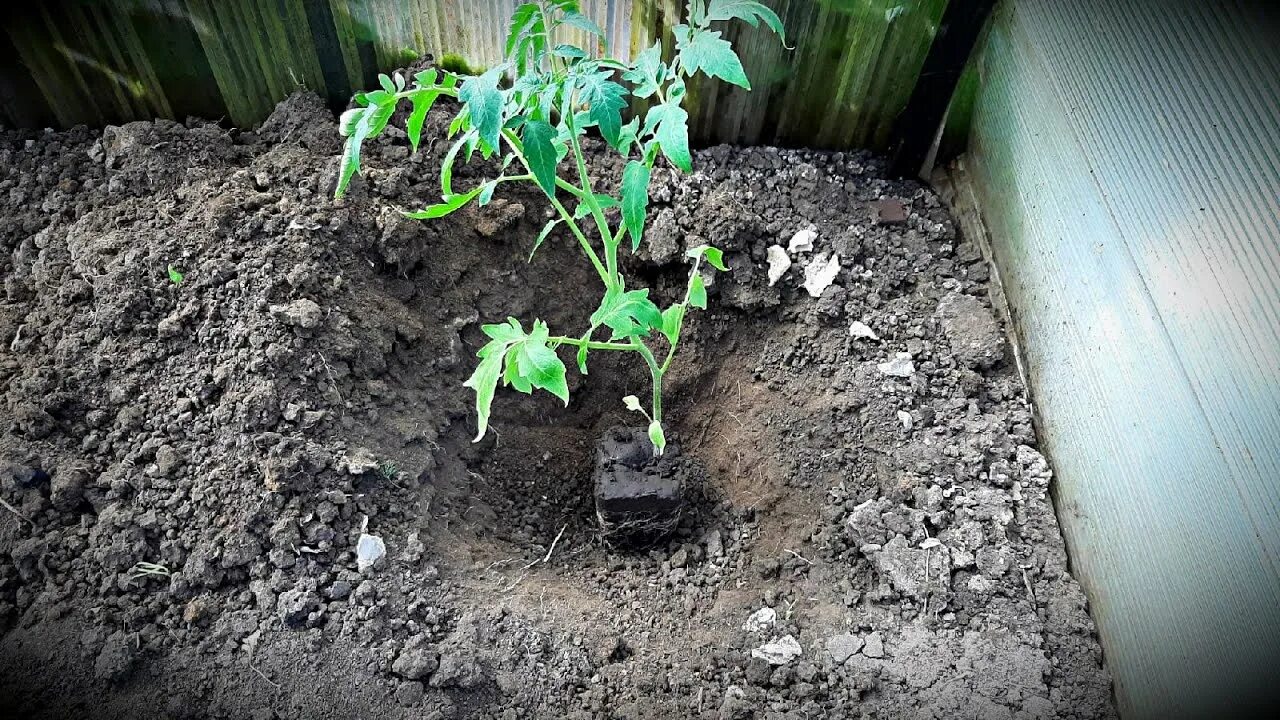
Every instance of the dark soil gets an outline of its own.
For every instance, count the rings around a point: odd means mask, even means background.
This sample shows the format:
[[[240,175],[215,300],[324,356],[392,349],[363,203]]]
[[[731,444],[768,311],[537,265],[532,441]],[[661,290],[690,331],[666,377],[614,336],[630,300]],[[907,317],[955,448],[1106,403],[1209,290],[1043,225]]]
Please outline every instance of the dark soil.
[[[18,717],[433,718],[1112,718],[1111,688],[1083,595],[1071,576],[1047,492],[1051,474],[1037,447],[1024,388],[990,307],[986,267],[929,189],[883,178],[883,161],[869,155],[717,147],[698,153],[694,176],[659,173],[648,247],[624,269],[669,302],[684,285],[683,249],[709,241],[725,249],[731,272],[715,279],[709,313],[697,313],[667,388],[672,435],[701,470],[685,478],[689,505],[669,540],[637,550],[603,542],[591,498],[595,445],[605,428],[630,421],[620,397],[647,392],[647,373],[626,358],[594,357],[590,376],[571,378],[572,403],[500,392],[489,438],[475,446],[472,394],[462,386],[482,340],[477,323],[539,317],[573,335],[593,307],[598,283],[572,243],[556,236],[525,262],[548,207],[535,193],[517,193],[437,222],[404,221],[398,212],[436,199],[442,140],[411,157],[403,133],[391,130],[366,150],[367,171],[346,201],[331,200],[339,146],[334,117],[315,96],[296,94],[256,132],[231,132],[210,123],[135,123],[99,132],[0,132],[0,390],[0,567],[0,705]],[[774,287],[765,279],[766,249],[813,223],[818,237]],[[834,251],[841,259],[836,281],[815,300],[801,287],[806,263]],[[386,556],[361,572],[355,553],[362,531],[385,541]],[[879,333],[879,341],[850,335],[855,319]],[[463,184],[493,169],[475,165],[459,172]],[[904,203],[903,220],[884,210],[884,198]],[[437,138],[448,116],[429,120]]]

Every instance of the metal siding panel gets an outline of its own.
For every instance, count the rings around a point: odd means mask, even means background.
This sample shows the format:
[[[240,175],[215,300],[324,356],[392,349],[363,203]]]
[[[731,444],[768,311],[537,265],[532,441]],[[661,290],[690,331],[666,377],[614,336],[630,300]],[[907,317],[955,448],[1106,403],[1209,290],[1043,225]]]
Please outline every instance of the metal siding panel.
[[[1089,592],[1126,717],[1206,717],[1264,699],[1280,678],[1280,436],[1280,181],[1279,52],[1264,30],[1275,25],[1254,6],[1128,2],[1019,0],[1001,7],[987,40],[970,145],[978,189],[1024,349],[1044,441],[1057,469],[1056,500],[1076,572]]]

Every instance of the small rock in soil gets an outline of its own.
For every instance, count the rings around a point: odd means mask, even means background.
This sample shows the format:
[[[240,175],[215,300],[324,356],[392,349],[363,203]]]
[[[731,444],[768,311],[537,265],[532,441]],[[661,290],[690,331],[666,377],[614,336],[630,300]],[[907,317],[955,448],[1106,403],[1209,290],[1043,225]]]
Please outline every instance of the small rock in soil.
[[[873,632],[866,637],[862,652],[866,657],[875,658],[883,658],[885,653],[881,634],[878,632]]]
[[[313,300],[303,298],[287,304],[273,305],[270,308],[271,315],[289,325],[306,329],[314,329],[322,323],[323,312],[320,306]]]
[[[473,651],[466,648],[453,648],[443,653],[440,657],[439,666],[430,680],[430,686],[437,688],[446,688],[455,687],[465,689],[477,687],[484,682],[485,676]]]
[[[814,241],[818,235],[816,226],[811,224],[807,227],[795,233],[791,238],[788,244],[787,253],[793,255],[799,252],[808,252],[813,250],[814,246]]]
[[[278,612],[285,625],[291,627],[301,627],[305,625],[311,612],[319,607],[320,599],[313,591],[302,588],[297,588],[281,593],[278,599]]]
[[[132,669],[136,658],[137,645],[135,639],[121,631],[116,631],[107,637],[95,661],[94,670],[95,675],[98,679],[113,682],[119,681],[127,676]]]
[[[979,299],[971,295],[951,292],[939,302],[937,311],[944,332],[951,345],[954,355],[964,366],[972,368],[986,368],[1000,361],[1004,354],[1004,337],[993,315]]]
[[[764,644],[752,650],[752,657],[760,658],[772,665],[783,665],[800,656],[802,652],[801,647],[796,639],[790,635],[787,635]]]
[[[833,252],[829,257],[821,254],[814,258],[805,268],[805,274],[804,287],[811,297],[818,298],[834,281],[840,270],[839,255]]]
[[[862,639],[855,635],[846,633],[832,637],[827,642],[827,649],[835,664],[841,664],[861,649],[864,643]]]
[[[440,656],[436,649],[431,645],[430,640],[426,635],[417,635],[409,640],[399,654],[393,664],[392,671],[398,675],[413,680],[425,680],[440,666],[441,662]]]
[[[791,267],[792,262],[786,251],[780,245],[772,245],[767,250],[767,259],[768,267],[767,274],[769,286],[774,286],[777,282],[787,271]]]
[[[877,364],[879,371],[883,374],[895,377],[908,378],[915,372],[914,364],[910,353],[899,352],[892,359],[887,362]]]
[[[763,632],[774,626],[777,620],[777,615],[775,610],[770,607],[764,607],[752,613],[744,624],[743,629],[749,632]]]
[[[746,691],[735,685],[730,685],[726,689],[719,711],[719,720],[748,720],[755,715],[754,704],[748,700]]]
[[[398,684],[394,693],[397,703],[403,707],[411,707],[419,705],[423,700],[425,693],[425,689],[422,682],[410,680],[402,682]]]

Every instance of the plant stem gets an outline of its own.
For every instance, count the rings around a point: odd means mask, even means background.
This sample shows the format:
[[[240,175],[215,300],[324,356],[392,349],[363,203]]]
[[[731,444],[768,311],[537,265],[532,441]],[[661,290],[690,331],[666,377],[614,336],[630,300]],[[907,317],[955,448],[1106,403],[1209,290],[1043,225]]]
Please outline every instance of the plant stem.
[[[702,258],[698,256],[695,260],[694,266],[690,275],[690,282],[687,284],[685,296],[681,304],[683,308],[674,336],[674,341],[670,342],[668,352],[660,369],[663,373],[668,369],[673,360],[676,351],[687,314],[689,300],[692,284],[692,279],[699,271]]]
[[[609,342],[589,341],[583,339],[564,336],[554,336],[547,339],[548,344],[563,344],[576,346],[580,347],[584,345],[589,349],[596,350],[616,350],[633,351],[636,349],[632,344],[614,343]]]
[[[653,383],[651,421],[661,424],[662,420],[662,382],[665,370],[659,366],[654,356],[647,346],[640,339],[635,339],[632,344],[634,349],[641,354],[649,368]]]
[[[613,275],[605,268],[591,244],[571,214],[553,194],[547,193],[552,204],[573,233],[607,288],[614,287]],[[523,166],[532,174],[532,169],[525,158],[519,138],[510,129],[502,129],[502,136],[506,141]]]

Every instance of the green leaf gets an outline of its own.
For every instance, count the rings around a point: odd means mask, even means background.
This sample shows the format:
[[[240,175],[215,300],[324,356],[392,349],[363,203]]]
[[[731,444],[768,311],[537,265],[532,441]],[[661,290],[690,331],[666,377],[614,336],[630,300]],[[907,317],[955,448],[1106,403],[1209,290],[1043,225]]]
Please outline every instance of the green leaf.
[[[414,79],[419,87],[435,86],[439,75],[436,69],[432,68],[428,68],[414,75]]]
[[[452,179],[453,169],[457,154],[470,138],[474,137],[475,130],[472,130],[457,139],[447,152],[442,162],[441,171],[441,181],[442,195],[447,196],[454,194],[452,188]]]
[[[554,143],[558,132],[550,124],[542,120],[531,120],[525,124],[522,140],[526,159],[539,185],[548,196],[554,197],[558,158]]]
[[[623,403],[627,410],[635,412],[644,412],[639,400],[636,395],[628,395],[623,398]]]
[[[611,146],[618,147],[622,125],[621,112],[627,105],[625,87],[609,79],[612,75],[612,71],[602,71],[589,73],[578,77],[575,83],[579,90],[578,100],[588,105],[588,118],[599,126],[601,134]]]
[[[576,11],[570,10],[565,13],[561,20],[562,23],[604,38],[604,34],[597,24],[589,18]]]
[[[576,359],[579,370],[582,375],[588,375],[587,364],[588,347],[585,343],[586,338],[584,338],[584,343],[580,345],[576,355]],[[586,336],[589,338],[590,333]]]
[[[176,285],[180,285],[184,280],[184,275],[172,265],[169,265],[167,269],[168,277],[171,282]]]
[[[411,143],[412,150],[416,152],[420,143],[421,131],[428,113],[439,95],[439,91],[427,89],[413,91],[409,97],[413,104],[413,108],[406,122],[406,131]]]
[[[484,206],[488,204],[492,198],[497,185],[498,185],[498,181],[495,179],[484,183],[481,187],[481,191],[478,196],[478,202],[480,206]]]
[[[665,434],[662,426],[660,422],[653,420],[648,427],[648,435],[655,448],[655,454],[660,456],[664,453],[666,444]]]
[[[340,117],[339,128],[340,135],[347,137],[351,135],[366,109],[365,107],[358,107],[345,110]]]
[[[520,373],[518,361],[518,353],[508,352],[506,356],[506,366],[502,380],[504,384],[515,388],[516,390],[525,394],[531,394],[533,389],[532,383]]]
[[[572,60],[581,59],[585,58],[587,54],[584,50],[571,44],[559,44],[552,51],[556,56]]]
[[[654,303],[648,299],[648,289],[625,291],[615,287],[607,291],[601,305],[590,318],[590,322],[593,327],[604,325],[610,328],[613,332],[611,339],[616,340],[639,336],[648,337],[652,328],[662,328],[662,314]]]
[[[686,308],[682,302],[671,306],[662,312],[662,331],[671,345],[675,345],[678,341],[682,322],[685,314]]]
[[[530,263],[540,246],[544,242],[555,227],[561,222],[561,218],[556,218],[549,221],[544,227],[536,239],[529,256]]]
[[[714,267],[721,271],[729,270],[723,261],[723,252],[719,249],[709,245],[704,244],[696,247],[692,248],[686,252],[686,256],[696,260],[697,259],[703,257]]]
[[[662,51],[661,42],[659,41],[652,46],[640,52],[635,58],[630,69],[621,75],[624,79],[636,86],[632,92],[636,97],[646,98],[656,93],[664,79],[666,68],[662,61],[661,55]]]
[[[705,284],[700,273],[695,272],[691,275],[689,283],[688,301],[691,306],[701,309],[706,309],[707,305],[707,294],[705,288]]]
[[[508,323],[485,325],[480,329],[491,339],[476,354],[482,360],[464,385],[475,390],[478,421],[478,433],[474,441],[480,440],[487,430],[492,400],[499,380],[521,392],[530,393],[534,388],[546,390],[560,399],[567,405],[569,399],[565,366],[552,348],[548,347],[549,331],[545,322],[535,319],[530,333],[526,334],[518,320],[509,317]]]
[[[622,178],[622,213],[625,225],[632,239],[632,251],[637,251],[641,243],[649,198],[648,191],[651,172],[647,165],[637,160],[631,160],[625,167]]]
[[[466,193],[444,196],[444,202],[430,206],[421,210],[402,213],[405,217],[413,219],[436,219],[450,214],[461,208],[484,191],[487,183]]]
[[[534,387],[545,390],[559,398],[567,405],[569,401],[565,366],[556,353],[546,345],[549,333],[546,323],[536,319],[532,332],[526,339],[515,346],[517,353],[517,365],[520,375]]]
[[[688,26],[679,25],[675,29],[677,40],[677,48],[686,71],[690,76],[699,70],[708,76],[716,77],[749,90],[750,84],[740,61],[731,44],[727,41],[722,39],[720,31],[694,30],[682,40],[682,32],[689,33]]]
[[[478,351],[477,355],[481,361],[471,376],[462,385],[471,388],[476,392],[476,407],[478,419],[478,433],[472,442],[478,442],[486,434],[491,405],[499,378],[502,373],[505,357],[512,345],[523,340],[526,336],[518,321],[510,317],[507,323],[484,325],[481,329],[491,340]]]
[[[397,92],[397,89],[395,84],[389,76],[385,74],[379,74],[378,79],[380,86],[387,92],[393,94]]]
[[[688,113],[681,107],[669,104],[663,104],[652,108],[646,118],[646,126],[652,121],[656,123],[654,133],[663,154],[677,167],[685,172],[692,172],[692,159],[689,147],[688,130]],[[657,120],[653,121],[654,113],[658,113]]]
[[[706,23],[737,18],[745,21],[753,27],[757,27],[760,19],[775,33],[779,36],[785,46],[785,33],[782,21],[772,9],[755,0],[711,0],[704,21]]]
[[[498,148],[502,121],[503,97],[497,86],[507,66],[500,64],[479,76],[467,80],[459,93],[459,98],[463,103],[473,125],[478,131],[482,149],[486,157]]]
[[[518,6],[513,13],[503,53],[507,56],[512,56],[522,36],[529,34],[540,34],[543,30],[543,17],[539,3],[530,2]]]
[[[606,210],[619,206],[619,201],[608,194],[593,193],[597,204],[600,210]],[[574,211],[574,219],[581,219],[586,217],[592,213],[592,208],[587,202],[579,202]]]

